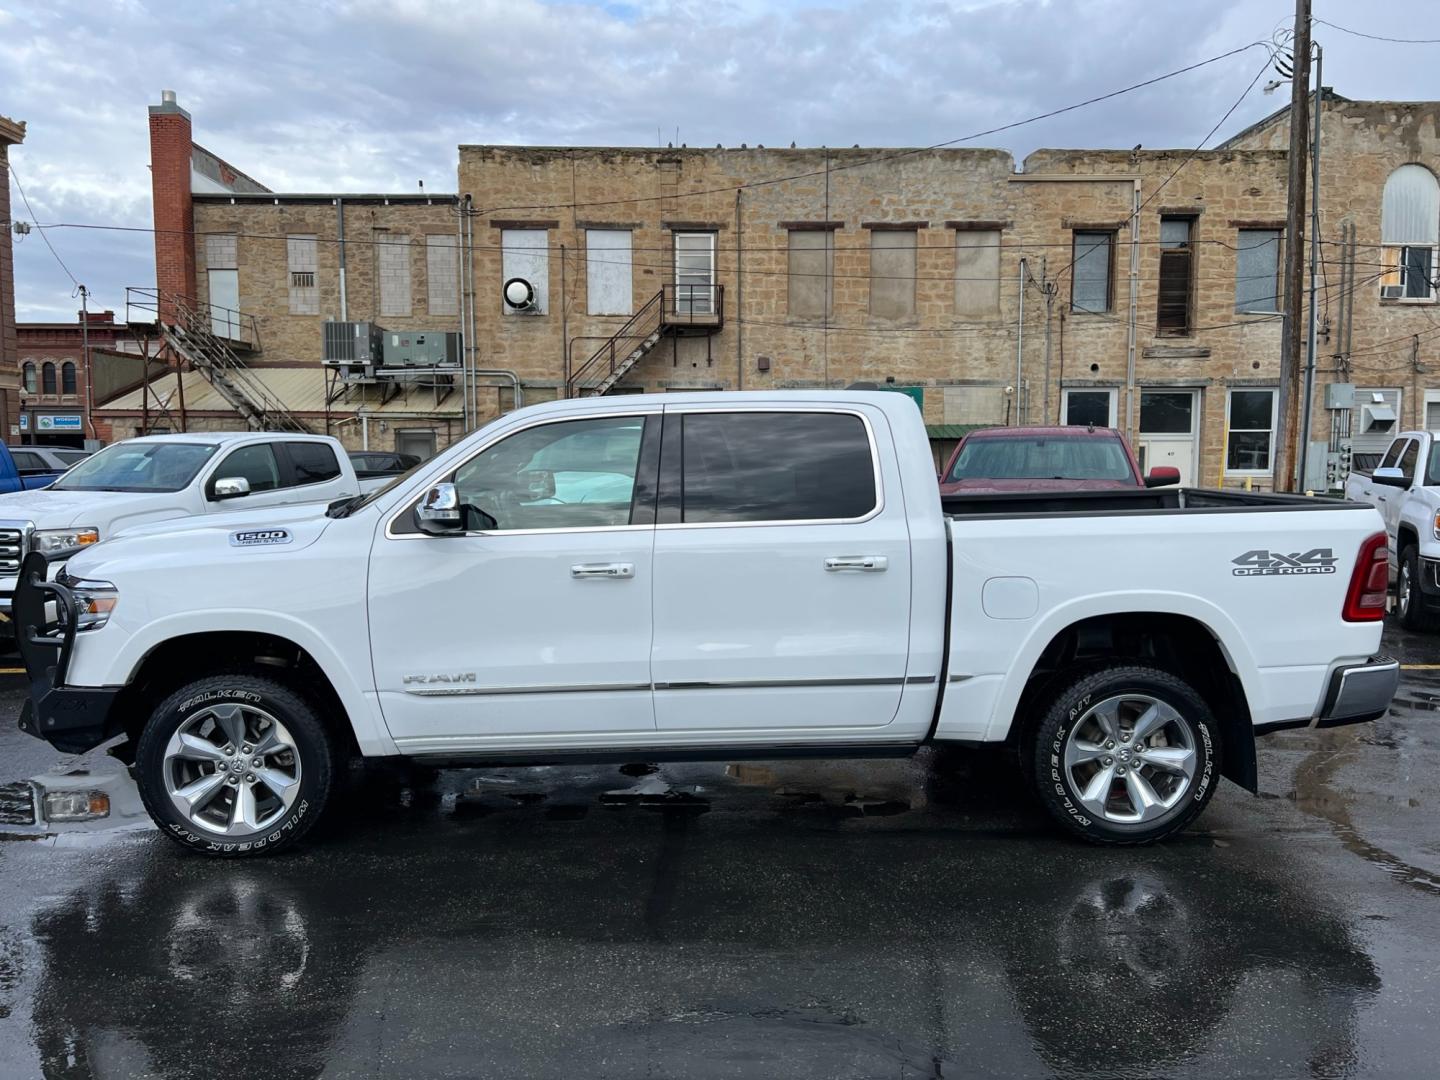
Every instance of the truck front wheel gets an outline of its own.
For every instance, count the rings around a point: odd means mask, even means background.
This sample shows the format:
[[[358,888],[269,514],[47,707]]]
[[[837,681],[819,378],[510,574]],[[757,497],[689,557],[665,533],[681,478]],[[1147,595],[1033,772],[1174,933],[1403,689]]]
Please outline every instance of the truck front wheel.
[[[1401,553],[1396,588],[1396,614],[1403,627],[1412,630],[1432,630],[1436,628],[1436,619],[1425,610],[1420,583],[1421,570],[1417,547],[1408,544]]]
[[[1178,831],[1202,813],[1220,777],[1220,748],[1217,726],[1205,701],[1186,682],[1164,671],[1137,665],[1118,665],[1058,679],[1049,698],[1038,705],[1045,711],[1032,736],[1031,752],[1038,795],[1051,814],[1071,831],[1094,843],[1117,845],[1149,843]]]
[[[248,673],[212,676],[187,684],[162,701],[149,718],[138,742],[135,765],[139,790],[149,813],[166,835],[187,849],[222,857],[250,856],[273,852],[293,843],[312,827],[328,800],[337,770],[336,744],[307,701],[280,682]]]

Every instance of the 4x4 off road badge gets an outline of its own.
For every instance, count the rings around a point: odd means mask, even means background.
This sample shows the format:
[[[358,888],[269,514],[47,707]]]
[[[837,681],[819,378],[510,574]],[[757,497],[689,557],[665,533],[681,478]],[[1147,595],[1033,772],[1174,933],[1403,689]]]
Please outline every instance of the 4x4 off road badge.
[[[288,530],[279,528],[239,531],[230,534],[230,546],[245,547],[288,544],[292,542],[292,537]]]
[[[1232,572],[1234,576],[1280,576],[1336,573],[1337,559],[1330,548],[1316,548],[1306,552],[1282,553],[1262,549],[1249,551],[1231,561],[1237,567]]]

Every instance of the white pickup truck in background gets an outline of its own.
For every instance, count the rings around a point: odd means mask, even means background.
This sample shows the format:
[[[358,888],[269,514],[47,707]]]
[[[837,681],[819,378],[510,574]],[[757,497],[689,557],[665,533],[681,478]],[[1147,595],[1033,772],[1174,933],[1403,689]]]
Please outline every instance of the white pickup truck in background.
[[[1396,615],[1407,629],[1440,629],[1440,459],[1433,432],[1411,431],[1397,435],[1372,473],[1354,472],[1346,479],[1345,498],[1374,505],[1384,518],[1395,585]]]
[[[1372,507],[1292,496],[1168,489],[940,497],[922,416],[908,399],[891,393],[801,391],[598,397],[552,402],[506,414],[378,492],[334,504],[164,522],[85,549],[50,583],[40,554],[27,557],[15,602],[20,647],[32,686],[20,727],[64,750],[84,750],[124,734],[144,804],[165,833],[184,847],[226,857],[273,851],[298,839],[324,811],[345,758],[401,756],[435,765],[906,755],[929,743],[1013,745],[1036,794],[1059,823],[1095,843],[1128,844],[1159,839],[1195,819],[1223,776],[1256,790],[1255,735],[1283,728],[1357,723],[1384,715],[1399,679],[1397,662],[1377,655],[1387,594],[1385,539]]]
[[[29,551],[38,551],[55,563],[131,527],[197,515],[306,502],[329,502],[383,486],[385,481],[360,482],[340,441],[329,437],[266,432],[155,435],[123,441],[84,458],[48,488],[0,496],[0,614],[10,611],[20,563]]]

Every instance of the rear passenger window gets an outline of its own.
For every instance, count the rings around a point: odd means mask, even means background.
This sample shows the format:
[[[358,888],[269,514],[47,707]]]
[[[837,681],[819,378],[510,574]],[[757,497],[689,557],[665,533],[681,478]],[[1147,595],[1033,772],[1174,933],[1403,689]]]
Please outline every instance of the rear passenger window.
[[[683,476],[682,521],[689,523],[826,520],[862,518],[877,504],[874,462],[866,426],[859,416],[835,413],[736,412],[683,414]]]
[[[1407,482],[1413,482],[1418,458],[1419,446],[1419,441],[1412,439],[1408,443],[1399,460],[1399,467]]]
[[[280,486],[278,466],[271,445],[262,443],[244,447],[233,452],[217,467],[211,482],[211,491],[216,480],[232,478],[243,478],[247,480],[252,493],[273,490]]]
[[[340,475],[341,471],[336,455],[329,445],[322,443],[298,442],[290,442],[285,444],[296,474],[295,483],[299,485],[322,482],[334,479]]]

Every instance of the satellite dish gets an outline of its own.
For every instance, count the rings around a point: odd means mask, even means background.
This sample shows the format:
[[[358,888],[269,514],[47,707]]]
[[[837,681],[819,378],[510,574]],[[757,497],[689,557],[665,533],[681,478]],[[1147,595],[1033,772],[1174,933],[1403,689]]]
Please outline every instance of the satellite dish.
[[[507,306],[513,309],[521,311],[532,309],[535,305],[536,295],[533,287],[526,279],[515,277],[506,281],[503,286],[503,297]]]

